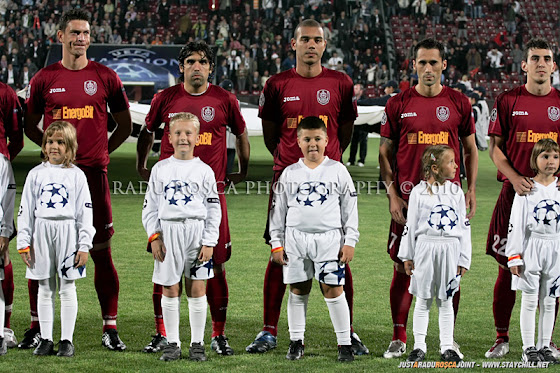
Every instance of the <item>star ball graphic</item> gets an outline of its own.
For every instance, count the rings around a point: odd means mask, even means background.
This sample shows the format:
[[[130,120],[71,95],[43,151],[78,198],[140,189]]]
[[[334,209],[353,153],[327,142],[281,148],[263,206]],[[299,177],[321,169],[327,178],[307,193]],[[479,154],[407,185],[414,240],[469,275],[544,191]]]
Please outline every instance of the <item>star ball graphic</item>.
[[[446,232],[450,232],[458,223],[458,216],[453,208],[447,205],[441,204],[435,206],[432,210],[428,219],[428,223],[433,229],[442,231]]]
[[[68,202],[69,197],[68,192],[66,188],[63,184],[55,183],[50,183],[46,185],[41,189],[40,199],[39,197],[41,206],[46,206],[46,208],[51,208],[56,209],[65,207]]]
[[[552,225],[552,221],[560,222],[560,205],[558,202],[551,199],[546,199],[539,202],[535,207],[532,215],[538,224],[542,223],[545,225]]]
[[[192,193],[189,184],[180,180],[171,180],[164,188],[164,192],[165,198],[169,203],[169,205],[174,205],[178,206],[181,205],[185,205],[193,199]]]
[[[78,251],[76,251],[64,258],[62,262],[61,272],[62,278],[68,278],[68,272],[73,269],[78,271],[79,275],[83,277],[84,276],[85,266],[75,267],[75,259],[77,252]]]
[[[316,181],[312,181],[310,182],[304,182],[299,185],[297,191],[296,201],[301,205],[306,206],[314,206],[321,205],[328,199],[329,191],[325,183]]]

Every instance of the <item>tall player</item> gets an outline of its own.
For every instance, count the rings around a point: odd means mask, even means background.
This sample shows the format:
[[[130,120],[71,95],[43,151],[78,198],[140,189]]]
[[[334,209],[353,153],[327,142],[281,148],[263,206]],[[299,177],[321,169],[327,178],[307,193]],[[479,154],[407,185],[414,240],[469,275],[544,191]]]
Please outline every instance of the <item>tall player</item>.
[[[16,157],[23,147],[23,139],[22,112],[20,104],[17,96],[13,89],[4,83],[0,83],[0,152],[6,160],[11,161]],[[12,263],[10,261],[7,248],[9,244],[10,232],[15,232],[13,225],[13,216],[5,216],[0,223],[0,252],[5,251],[4,258],[0,258],[1,263],[3,259],[4,278],[1,283],[5,306],[5,309],[0,311],[5,313],[4,324],[0,326],[4,328],[4,337],[9,347],[14,347],[17,343],[13,332],[10,328],[10,320],[11,316],[14,290],[13,273]],[[13,193],[15,199],[15,184],[12,183],[7,186],[12,190],[0,192],[4,193]],[[11,178],[13,181],[13,172]]]
[[[497,334],[495,344],[484,354],[488,358],[500,358],[509,352],[509,326],[511,315],[515,302],[516,293],[511,290],[511,274],[507,265],[508,259],[505,255],[508,231],[508,223],[515,193],[525,195],[531,191],[534,182],[529,178],[535,175],[529,164],[530,155],[534,144],[543,138],[551,138],[557,141],[560,130],[560,92],[551,86],[551,75],[557,67],[553,59],[554,54],[549,43],[542,39],[532,39],[525,46],[522,69],[528,75],[526,84],[498,96],[491,114],[489,133],[490,137],[489,154],[498,170],[498,180],[503,183],[491,220],[488,234],[486,253],[494,257],[498,263],[498,275],[494,290],[493,312]],[[556,358],[560,357],[558,350],[551,343],[551,349]]]
[[[441,84],[441,76],[447,65],[443,44],[432,39],[426,39],[416,44],[413,64],[419,76],[419,83],[388,100],[382,122],[379,158],[382,178],[389,186],[387,192],[391,217],[390,233],[388,243],[388,252],[394,262],[394,269],[390,292],[390,300],[393,323],[393,339],[384,355],[385,358],[399,357],[406,352],[406,327],[412,296],[408,291],[410,278],[405,272],[402,262],[397,256],[406,218],[407,203],[411,189],[420,181],[422,176],[418,164],[424,150],[429,145],[444,144],[449,146],[455,151],[455,159],[460,159],[459,140],[463,144],[466,168],[468,188],[465,199],[469,219],[474,215],[476,207],[475,190],[478,162],[478,155],[475,140],[475,129],[470,103],[465,95]],[[458,309],[458,291],[454,298],[455,315]],[[458,173],[452,181],[456,183],[461,183]]]
[[[187,111],[194,113],[199,117],[201,127],[194,154],[211,167],[215,173],[222,210],[222,217],[219,240],[214,249],[213,259],[214,263],[214,278],[207,281],[207,297],[212,318],[212,336],[211,349],[222,355],[233,355],[233,350],[224,334],[229,296],[226,278],[225,263],[231,256],[231,245],[226,202],[224,191],[226,182],[236,183],[242,181],[247,175],[250,147],[245,122],[241,114],[239,104],[235,96],[220,87],[209,83],[208,78],[213,69],[214,56],[208,45],[203,42],[190,42],[181,49],[178,59],[182,82],[157,94],[152,101],[150,111],[146,118],[146,127],[140,134],[137,147],[137,169],[142,178],[148,181],[150,172],[146,167],[147,156],[154,140],[153,132],[164,122],[164,132],[161,144],[160,160],[166,159],[174,153],[168,138],[170,118],[176,113]],[[143,351],[148,352],[156,352],[167,343],[165,336],[165,330],[162,320],[162,285],[154,284],[153,299],[156,323],[156,335]],[[239,172],[226,175],[227,157],[226,141],[228,125],[236,138],[236,144],[239,161]]]
[[[56,38],[62,43],[62,60],[40,70],[31,80],[27,100],[27,111],[25,115],[25,133],[34,142],[40,146],[42,139],[42,131],[37,127],[43,116],[43,131],[55,120],[64,120],[73,124],[77,131],[78,149],[76,163],[86,175],[92,196],[94,224],[96,230],[90,255],[95,264],[95,275],[94,282],[101,308],[103,323],[102,345],[111,350],[121,351],[127,348],[120,339],[116,327],[118,305],[119,279],[111,257],[111,237],[114,233],[107,170],[109,154],[119,147],[130,135],[132,126],[128,102],[122,83],[114,71],[96,62],[88,60],[86,53],[90,43],[89,13],[81,9],[74,9],[63,14],[60,19]],[[20,344],[19,348],[29,348],[34,347],[39,327],[37,317],[37,281],[29,280],[29,289],[32,319],[31,327]],[[107,133],[108,113],[107,104],[118,127],[108,139]]]
[[[296,68],[275,75],[267,81],[260,98],[259,115],[262,119],[263,134],[266,147],[274,157],[274,172],[273,183],[277,181],[284,168],[298,161],[302,154],[298,146],[296,129],[299,121],[308,116],[317,116],[326,123],[329,141],[325,154],[330,158],[341,162],[341,154],[351,141],[354,120],[357,116],[357,108],[353,96],[353,85],[351,79],[342,73],[321,67],[321,59],[326,47],[322,26],[316,21],[308,19],[301,22],[296,28],[291,43],[292,48],[296,53]],[[263,353],[276,347],[277,327],[282,301],[286,287],[283,283],[282,266],[269,260],[264,282],[264,327],[251,344],[245,350],[251,353]],[[346,265],[346,283],[344,290],[351,312],[353,307],[353,287],[350,269]],[[362,343],[356,333],[352,332],[352,347],[355,355],[360,355],[370,353]],[[264,239],[269,243],[268,222]]]

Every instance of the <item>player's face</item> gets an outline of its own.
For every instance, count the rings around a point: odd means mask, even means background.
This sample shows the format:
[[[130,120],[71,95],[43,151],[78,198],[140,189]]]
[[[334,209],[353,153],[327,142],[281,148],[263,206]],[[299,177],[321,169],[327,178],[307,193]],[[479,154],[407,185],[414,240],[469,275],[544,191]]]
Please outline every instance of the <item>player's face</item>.
[[[522,69],[527,73],[528,81],[532,81],[538,84],[543,84],[550,81],[550,77],[556,68],[556,64],[553,60],[553,55],[551,50],[543,49],[530,49],[528,54],[527,61],[522,61]]]
[[[447,66],[447,61],[443,60],[438,49],[428,49],[420,48],[417,53],[416,58],[413,62],[413,66],[417,71],[420,85],[428,86],[428,87],[441,84],[441,77],[443,70],[445,70]]]
[[[452,150],[448,150],[443,153],[442,158],[442,163],[441,167],[439,171],[441,175],[444,179],[452,179],[455,177],[458,166],[454,158],[454,153]]]
[[[49,163],[58,165],[62,164],[67,154],[67,148],[62,134],[60,131],[56,131],[52,136],[47,137],[45,145],[46,154],[48,158]]]
[[[199,52],[195,52],[183,60],[183,64],[180,68],[180,70],[184,75],[184,79],[185,83],[195,88],[198,88],[206,85],[208,81],[208,77],[211,72],[210,62],[204,54]]]
[[[180,120],[174,122],[169,134],[169,140],[174,149],[174,156],[179,159],[192,159],[197,139],[198,133],[197,129],[193,122],[189,120]]]
[[[297,61],[308,65],[320,64],[322,56],[326,47],[326,41],[324,37],[323,29],[319,27],[300,27],[297,32],[296,39],[292,38],[291,42],[292,48],[296,53],[296,57]]]
[[[73,20],[68,23],[66,28],[64,31],[58,30],[57,35],[59,40],[63,45],[63,51],[77,57],[85,55],[90,43],[90,27],[89,22],[81,20]]]
[[[316,162],[321,160],[323,156],[328,142],[328,138],[325,132],[321,129],[301,129],[297,140],[300,148],[303,154],[305,159],[312,162]]]
[[[560,153],[553,151],[547,151],[539,154],[537,158],[536,163],[538,169],[538,173],[548,177],[555,175],[558,170],[560,166]]]

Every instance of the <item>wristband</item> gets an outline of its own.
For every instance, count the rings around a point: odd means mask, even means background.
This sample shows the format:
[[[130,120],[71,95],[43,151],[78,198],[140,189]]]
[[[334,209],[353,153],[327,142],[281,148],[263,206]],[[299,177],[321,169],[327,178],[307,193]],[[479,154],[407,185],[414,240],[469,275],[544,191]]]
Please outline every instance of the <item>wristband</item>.
[[[513,256],[508,257],[508,262],[511,261],[518,259],[521,259],[521,255],[518,254]]]
[[[160,238],[161,234],[160,232],[157,232],[153,234],[149,237],[148,242],[150,243]]]
[[[18,253],[21,253],[19,254],[30,252],[30,246],[25,247],[27,248],[22,249],[18,249]]]
[[[278,252],[283,250],[285,249],[281,246],[279,247],[278,247],[271,249],[271,253],[272,253]]]

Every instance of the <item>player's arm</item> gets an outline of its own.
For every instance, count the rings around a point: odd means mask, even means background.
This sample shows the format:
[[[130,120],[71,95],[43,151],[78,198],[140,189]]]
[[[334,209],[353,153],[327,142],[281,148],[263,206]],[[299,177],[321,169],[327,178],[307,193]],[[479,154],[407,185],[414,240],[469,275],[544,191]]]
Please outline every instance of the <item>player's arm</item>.
[[[250,146],[247,128],[243,133],[236,137],[236,149],[238,158],[238,162],[239,172],[233,173],[227,175],[228,180],[235,184],[242,181],[246,178],[248,172],[248,168],[250,153]]]
[[[275,153],[280,140],[280,127],[275,122],[268,120],[262,119],[262,124],[263,136],[265,144],[270,153],[274,156]]]
[[[478,168],[478,150],[476,146],[475,134],[470,134],[472,135],[460,138],[463,145],[464,159],[466,172],[468,189],[465,198],[466,207],[469,211],[467,218],[470,219],[475,215],[476,209],[476,183]]]
[[[523,256],[523,251],[525,240],[525,235],[527,211],[527,201],[526,197],[515,195],[512,206],[509,224],[508,235],[506,246],[505,254],[508,259],[508,266],[513,275],[519,276],[521,269],[520,267],[524,265]]]
[[[44,114],[33,113],[28,111],[25,114],[24,125],[25,135],[32,141],[40,147],[42,143],[43,132],[38,126]]]
[[[381,137],[379,152],[379,161],[382,180],[384,181],[387,192],[387,197],[389,198],[390,212],[393,220],[399,224],[403,225],[406,224],[406,220],[404,216],[404,210],[407,206],[406,202],[401,198],[394,180],[394,174],[392,168],[392,159],[394,159],[394,145],[392,139],[385,137]]]
[[[147,161],[150,150],[152,148],[154,141],[154,133],[148,132],[147,127],[144,126],[140,132],[138,137],[137,144],[137,153],[136,166],[138,174],[142,177],[143,180],[148,181],[150,177],[150,170],[147,169]]]
[[[12,103],[10,112],[6,113],[8,117],[3,122],[10,128],[6,128],[6,133],[9,140],[8,151],[12,162],[23,148],[24,144],[23,127],[23,115],[21,106],[17,96],[14,91],[12,96],[10,93]]]
[[[494,135],[490,135],[489,152],[490,157],[498,169],[512,184],[517,194],[524,195],[530,192],[533,186],[533,182],[529,178],[519,174],[513,167],[512,165],[505,155],[502,149],[505,145],[505,138],[502,136]]]
[[[118,148],[130,135],[132,131],[132,122],[130,113],[129,109],[127,109],[116,113],[112,113],[113,118],[117,124],[117,128],[113,132],[110,137],[108,143],[108,150],[109,154]]]
[[[338,135],[341,151],[342,154],[351,142],[354,125],[354,120],[350,120],[352,121],[347,121],[340,124],[338,131]]]

